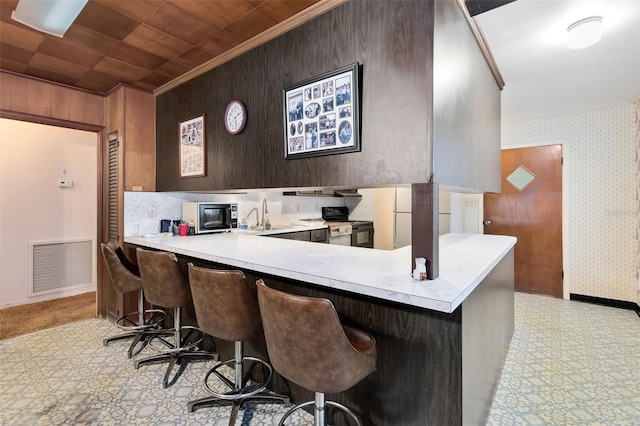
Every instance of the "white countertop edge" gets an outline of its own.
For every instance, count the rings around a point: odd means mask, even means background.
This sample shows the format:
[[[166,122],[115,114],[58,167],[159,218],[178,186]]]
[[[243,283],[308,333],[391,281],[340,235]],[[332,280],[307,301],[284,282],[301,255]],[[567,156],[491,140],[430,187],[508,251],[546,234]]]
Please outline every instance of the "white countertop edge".
[[[514,246],[516,242],[515,237],[509,237],[514,239],[513,243],[503,250],[499,255],[474,281],[451,303],[450,312],[453,312],[471,293],[489,274],[495,267]]]
[[[231,244],[227,249],[242,252],[242,258],[209,252],[216,249],[205,244],[201,236],[149,238],[137,237],[124,238],[127,243],[173,252],[182,255],[275,276],[300,281],[397,303],[448,313],[452,313],[481,282],[512,248],[517,240],[513,237],[476,235],[472,234],[448,234],[440,238],[440,276],[436,280],[416,281],[410,279],[409,270],[411,247],[406,247],[391,251],[364,249],[270,238],[253,234],[228,234],[224,240],[216,240],[222,246]],[[319,274],[317,268],[303,264],[299,265],[289,260],[301,254],[313,259],[316,255],[320,265],[337,265],[336,271],[328,266]],[[352,265],[339,265],[335,256],[351,257]],[[199,245],[206,245],[207,252],[185,248],[184,245]],[[460,247],[469,261],[457,261],[453,258],[459,255]],[[264,256],[261,260],[255,260],[257,254]],[[452,250],[456,256],[451,255]]]

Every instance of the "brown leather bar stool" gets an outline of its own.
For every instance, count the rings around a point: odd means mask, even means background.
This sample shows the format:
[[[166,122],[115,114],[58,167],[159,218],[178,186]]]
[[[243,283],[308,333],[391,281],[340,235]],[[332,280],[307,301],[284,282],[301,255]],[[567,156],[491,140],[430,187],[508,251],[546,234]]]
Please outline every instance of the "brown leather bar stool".
[[[101,243],[101,250],[107,269],[108,274],[115,290],[120,293],[138,291],[138,311],[125,314],[115,321],[115,325],[126,332],[122,334],[103,339],[104,347],[114,341],[133,339],[128,351],[128,358],[138,354],[147,344],[148,338],[164,319],[166,315],[164,311],[156,309],[144,310],[144,293],[142,287],[142,283],[137,266],[128,261],[121,248],[113,243]]]
[[[149,346],[161,354],[134,361],[134,365],[136,369],[145,364],[166,361],[170,361],[163,380],[163,387],[166,388],[175,382],[186,366],[186,361],[195,360],[218,359],[218,354],[199,350],[196,346],[203,340],[204,334],[198,327],[182,325],[182,308],[188,306],[192,303],[192,298],[189,284],[180,271],[175,254],[167,252],[146,250],[137,247],[137,257],[141,275],[145,298],[153,305],[169,309],[174,309],[174,325],[172,329],[165,330],[150,339]],[[169,377],[176,363],[181,367],[169,383]]]
[[[327,299],[298,296],[279,291],[268,287],[261,279],[257,283],[259,303],[269,357],[275,370],[285,378],[315,393],[315,400],[300,404],[290,409],[280,420],[279,425],[283,425],[285,420],[296,410],[309,405],[314,405],[314,426],[324,426],[326,407],[332,406],[342,410],[353,418],[359,426],[361,421],[350,409],[338,403],[325,400],[325,394],[342,392],[350,388],[362,380],[376,369],[376,340],[368,334],[354,328],[342,325],[333,304]]]
[[[188,409],[191,413],[202,406],[214,403],[232,403],[232,412],[229,424],[234,426],[238,410],[248,400],[263,402],[280,402],[286,405],[290,402],[287,396],[275,394],[267,389],[272,376],[272,367],[262,359],[253,357],[243,356],[243,342],[252,340],[263,335],[262,324],[257,300],[249,288],[245,275],[240,271],[225,271],[199,267],[189,264],[189,278],[197,320],[199,325],[206,334],[225,340],[235,342],[235,355],[234,359],[218,363],[205,375],[204,386],[212,396],[189,402]],[[267,378],[260,383],[250,380],[250,373],[256,364],[264,366],[267,372]],[[213,389],[209,380],[216,377],[231,391],[221,392]],[[234,382],[224,375],[219,369],[226,365],[233,366],[235,375]]]

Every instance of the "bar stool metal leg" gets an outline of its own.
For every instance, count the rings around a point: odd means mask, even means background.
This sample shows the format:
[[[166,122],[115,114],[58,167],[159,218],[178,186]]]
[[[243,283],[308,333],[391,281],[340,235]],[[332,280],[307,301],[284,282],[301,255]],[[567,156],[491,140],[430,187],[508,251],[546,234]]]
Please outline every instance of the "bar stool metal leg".
[[[289,404],[289,397],[275,393],[266,388],[271,379],[273,372],[272,368],[269,364],[262,360],[257,358],[243,356],[243,341],[235,342],[235,348],[234,359],[219,363],[210,370],[205,377],[204,384],[205,389],[213,395],[211,396],[188,402],[188,411],[193,412],[199,408],[217,403],[233,402],[235,411],[246,402],[259,400],[264,401],[272,400],[283,403],[285,406]],[[264,366],[267,370],[268,376],[264,383],[258,383],[250,384],[250,377],[243,374],[244,363],[248,361],[253,362]],[[225,393],[215,390],[209,383],[209,378],[214,375],[231,390]],[[219,371],[222,366],[234,364],[234,383],[226,377]]]
[[[285,413],[278,425],[280,426],[284,426],[286,419],[296,411],[310,405],[314,405],[314,426],[326,426],[326,411],[327,405],[341,410],[350,416],[355,422],[357,426],[362,426],[362,425],[358,417],[350,409],[343,405],[333,401],[326,401],[325,393],[315,392],[315,396],[313,401],[308,401],[295,406]]]
[[[166,315],[163,310],[155,309],[145,310],[144,303],[144,294],[142,289],[138,291],[138,311],[124,315],[116,320],[115,324],[118,328],[129,331],[129,332],[103,339],[103,345],[106,346],[110,343],[116,341],[129,339],[133,339],[127,353],[129,359],[141,352],[147,345],[149,337],[153,335],[155,331],[159,329],[159,325],[164,319]],[[131,316],[137,316],[137,320],[132,320]]]
[[[163,330],[157,333],[150,339],[149,346],[161,353],[134,361],[134,366],[137,370],[141,365],[167,361],[168,359],[169,363],[163,379],[163,388],[166,388],[173,384],[182,371],[183,367],[174,375],[174,379],[170,381],[169,379],[176,364],[180,364],[183,359],[205,360],[209,359],[218,360],[218,354],[199,350],[194,350],[199,342],[203,341],[204,333],[200,330],[191,326],[182,326],[181,315],[181,308],[175,308],[174,325],[173,330]],[[162,337],[171,333],[173,331],[173,344]],[[190,337],[193,332],[199,333],[198,338],[194,341],[190,341]],[[165,348],[159,347],[154,343],[157,339]],[[184,331],[188,332],[183,336]]]

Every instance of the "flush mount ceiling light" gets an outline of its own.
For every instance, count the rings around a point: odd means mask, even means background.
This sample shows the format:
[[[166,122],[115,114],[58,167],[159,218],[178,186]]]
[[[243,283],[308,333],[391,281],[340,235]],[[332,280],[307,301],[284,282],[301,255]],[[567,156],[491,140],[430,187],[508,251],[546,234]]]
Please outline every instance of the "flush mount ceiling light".
[[[16,8],[12,13],[11,18],[16,21],[42,32],[57,36],[62,37],[77,17],[88,1],[89,0],[20,0]]]
[[[568,34],[568,47],[571,49],[580,49],[594,44],[601,39],[601,29],[602,17],[596,16],[592,16],[578,21],[572,24],[567,28]]]

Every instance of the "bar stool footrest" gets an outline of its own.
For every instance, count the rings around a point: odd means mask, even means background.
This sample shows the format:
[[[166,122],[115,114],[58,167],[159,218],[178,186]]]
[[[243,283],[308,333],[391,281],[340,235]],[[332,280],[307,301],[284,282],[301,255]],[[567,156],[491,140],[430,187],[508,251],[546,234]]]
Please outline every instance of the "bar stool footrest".
[[[210,370],[205,377],[204,382],[205,389],[217,399],[231,401],[245,399],[261,392],[265,390],[272,377],[273,373],[272,367],[266,362],[258,358],[250,357],[242,357],[243,366],[246,361],[262,364],[268,371],[268,376],[263,384],[255,382],[251,385],[244,385],[252,382],[249,380],[243,380],[242,386],[239,390],[234,383],[217,370],[226,365],[235,366],[235,359],[231,359],[217,364]],[[230,392],[222,393],[213,389],[209,384],[209,378],[214,375],[231,390]]]
[[[343,405],[333,401],[326,401],[324,406],[331,406],[340,409],[354,419],[354,420],[358,426],[362,426],[361,422],[355,414],[348,408]],[[307,406],[314,406],[315,401],[308,401],[297,405],[293,407],[285,413],[278,424],[278,426],[283,426],[286,419],[296,411]]]
[[[162,354],[175,354],[193,350],[204,339],[205,333],[195,326],[181,326],[181,332],[180,341],[172,343],[162,337],[175,334],[175,330],[173,329],[164,330],[151,338],[148,344],[149,347]],[[194,333],[198,334],[195,340],[190,340],[191,336]],[[164,346],[160,346],[157,341],[158,341]]]
[[[117,327],[125,331],[142,331],[153,328],[157,328],[166,317],[166,312],[158,309],[150,309],[143,312],[144,322],[140,325],[137,321],[141,312],[137,311],[126,314],[117,319],[114,323]]]

